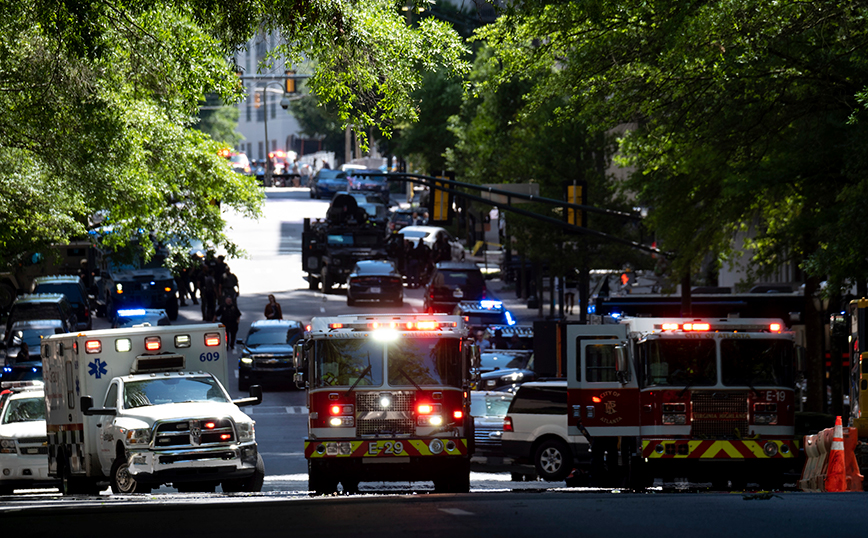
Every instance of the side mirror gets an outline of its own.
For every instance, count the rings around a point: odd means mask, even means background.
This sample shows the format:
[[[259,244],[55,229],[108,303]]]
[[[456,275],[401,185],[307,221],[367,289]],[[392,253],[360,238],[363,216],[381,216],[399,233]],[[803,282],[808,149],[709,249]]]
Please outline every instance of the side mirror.
[[[94,405],[92,397],[88,396],[81,396],[80,402],[82,413],[87,416],[117,416],[117,409],[111,408],[94,408],[93,405]]]
[[[629,381],[629,369],[627,352],[626,347],[622,345],[615,346],[615,364],[616,370],[620,383],[625,384]]]
[[[293,363],[296,371],[293,376],[293,380],[297,388],[304,389],[307,378],[307,364],[305,352],[305,341],[302,340],[295,344],[294,348]]]
[[[263,399],[263,393],[261,385],[252,385],[249,390],[250,397],[237,400],[232,400],[234,404],[240,407],[244,406],[257,405],[261,404]]]

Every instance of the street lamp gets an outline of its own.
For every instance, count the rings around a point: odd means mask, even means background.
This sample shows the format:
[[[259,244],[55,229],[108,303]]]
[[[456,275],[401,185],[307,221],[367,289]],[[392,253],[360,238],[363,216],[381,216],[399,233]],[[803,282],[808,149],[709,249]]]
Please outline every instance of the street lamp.
[[[276,84],[280,87],[283,88],[283,84],[277,81],[268,81],[262,87],[262,101],[264,104],[264,125],[265,147],[265,158],[266,160],[264,186],[270,186],[272,182],[272,173],[270,165],[271,164],[269,155],[270,153],[267,122],[268,110],[267,90],[269,86]],[[255,88],[254,93],[260,90]],[[281,90],[280,94],[283,94],[283,89]],[[283,106],[282,101],[280,106]]]

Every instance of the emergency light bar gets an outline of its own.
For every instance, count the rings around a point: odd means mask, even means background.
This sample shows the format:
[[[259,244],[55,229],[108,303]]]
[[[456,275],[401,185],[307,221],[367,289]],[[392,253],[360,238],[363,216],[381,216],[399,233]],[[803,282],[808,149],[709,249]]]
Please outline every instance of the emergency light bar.
[[[453,328],[457,327],[457,322],[450,322],[427,320],[399,322],[394,321],[388,322],[375,322],[339,323],[332,323],[327,326],[332,330],[343,329],[348,329],[354,331],[374,331],[383,329],[402,330],[418,330],[422,331],[433,330],[438,330],[446,328]]]
[[[144,316],[146,313],[145,309],[125,309],[117,311],[117,315],[121,317]]]
[[[726,332],[736,332],[740,331],[749,332],[781,332],[783,328],[782,324],[775,322],[770,323],[767,325],[734,325],[724,324],[718,325],[705,322],[687,322],[682,324],[674,323],[664,323],[654,326],[655,330],[670,331],[697,332],[719,331]]]

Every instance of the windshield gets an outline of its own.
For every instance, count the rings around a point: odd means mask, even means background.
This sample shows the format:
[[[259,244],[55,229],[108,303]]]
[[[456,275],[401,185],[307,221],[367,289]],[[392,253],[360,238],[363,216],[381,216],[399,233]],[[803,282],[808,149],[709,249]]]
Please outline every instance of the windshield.
[[[33,398],[25,398],[10,400],[3,416],[2,424],[29,422],[45,420],[45,408],[44,399],[39,397]]]
[[[442,270],[438,273],[436,285],[461,286],[480,288],[484,286],[484,280],[480,272],[476,271]]]
[[[17,321],[22,320],[61,319],[61,307],[59,302],[35,302],[33,303],[20,303],[13,305],[10,317]]]
[[[716,361],[715,342],[711,340],[673,339],[653,339],[640,344],[645,361],[647,385],[682,386],[711,386],[716,384]]]
[[[193,378],[172,377],[168,378],[159,378],[128,382],[124,384],[123,395],[123,406],[128,409],[153,405],[157,405],[188,402],[202,402],[206,401],[227,402],[228,400],[224,392],[213,378]]]
[[[320,340],[315,341],[315,366],[313,386],[319,387],[338,386],[350,386],[358,381],[358,385],[367,386],[379,386],[383,384],[383,370],[382,361],[384,350],[384,344],[373,339],[354,339]],[[366,374],[359,380],[362,373]]]
[[[724,385],[735,386],[760,386],[767,385],[793,387],[793,345],[791,341],[775,339],[722,339],[721,344],[721,360],[722,380]]]
[[[12,336],[10,343],[9,342],[10,347],[20,347],[22,343],[26,343],[29,348],[34,350],[38,350],[41,344],[41,339],[56,334],[61,334],[62,330],[59,328],[42,328],[38,329],[14,330]]]
[[[302,333],[301,329],[297,327],[288,328],[283,326],[281,327],[275,327],[261,328],[255,327],[250,330],[245,343],[248,347],[253,348],[264,345],[287,344],[292,344],[301,337]]]
[[[376,247],[379,243],[380,239],[378,235],[362,234],[358,233],[354,234],[329,234],[327,237],[327,242],[329,245],[342,246],[370,247]]]
[[[458,339],[428,338],[400,338],[388,345],[388,376],[389,384],[394,386],[411,385],[447,385],[457,387],[462,387],[462,363]]]
[[[505,313],[501,312],[493,312],[489,313],[479,313],[467,314],[464,316],[465,326],[471,326],[476,327],[480,326],[503,325],[508,325],[508,321],[506,318]]]
[[[428,232],[421,231],[415,230],[405,230],[401,232],[403,233],[406,239],[414,239],[423,238],[427,236]]]
[[[36,286],[33,293],[57,293],[65,295],[70,302],[75,303],[80,303],[84,302],[80,285],[72,283],[43,283]]]

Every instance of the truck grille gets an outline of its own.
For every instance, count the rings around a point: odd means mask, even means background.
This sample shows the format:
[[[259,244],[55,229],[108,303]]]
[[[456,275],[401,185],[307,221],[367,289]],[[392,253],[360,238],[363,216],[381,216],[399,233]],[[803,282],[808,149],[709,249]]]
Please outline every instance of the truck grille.
[[[474,427],[474,434],[475,444],[477,448],[491,451],[500,449],[502,445],[500,437],[491,438],[491,433],[502,432],[503,428],[502,425],[498,426],[494,424],[481,424],[477,422]]]
[[[290,357],[263,357],[255,355],[251,357],[254,359],[254,368],[259,370],[282,369],[290,368],[292,365]]]
[[[164,422],[158,423],[153,443],[155,448],[194,446],[209,446],[233,443],[236,438],[232,421],[227,418],[209,418],[190,420]]]
[[[357,436],[368,436],[387,435],[391,436],[400,435],[408,436],[415,433],[415,427],[413,409],[416,400],[415,393],[411,391],[395,391],[391,392],[356,392],[357,430]],[[381,395],[389,394],[391,402],[387,409],[380,405]]]
[[[21,438],[17,439],[18,447],[18,453],[22,455],[48,455],[48,437],[29,437],[27,438]]]
[[[692,417],[692,437],[697,438],[707,438],[711,439],[724,438],[740,438],[748,435],[748,410],[747,393],[723,392],[694,392],[691,399]]]

